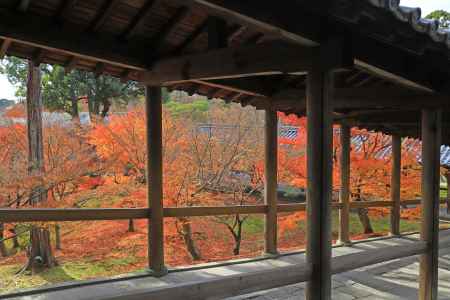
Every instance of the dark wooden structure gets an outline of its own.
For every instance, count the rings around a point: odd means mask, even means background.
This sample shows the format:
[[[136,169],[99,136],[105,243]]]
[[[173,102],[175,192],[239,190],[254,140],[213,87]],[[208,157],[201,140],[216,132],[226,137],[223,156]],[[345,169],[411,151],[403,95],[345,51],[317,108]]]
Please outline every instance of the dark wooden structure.
[[[332,274],[369,264],[374,261],[340,262],[331,267],[331,238],[330,211],[333,207],[341,210],[341,231],[348,227],[348,207],[393,206],[393,234],[397,234],[399,207],[398,190],[392,191],[392,201],[365,203],[348,203],[348,187],[342,190],[341,203],[331,203],[331,131],[333,122],[380,131],[397,136],[421,137],[426,141],[423,153],[424,170],[423,183],[424,216],[422,234],[423,242],[401,251],[396,257],[423,253],[421,264],[421,299],[436,299],[437,295],[437,217],[436,208],[439,203],[436,159],[439,154],[438,144],[450,144],[450,39],[450,33],[440,29],[435,21],[421,19],[420,10],[399,7],[399,1],[371,0],[274,1],[242,0],[6,0],[0,2],[0,57],[11,55],[29,59],[35,62],[63,65],[68,72],[76,68],[141,82],[147,86],[149,143],[150,205],[148,209],[52,210],[0,210],[0,222],[40,220],[84,220],[150,218],[150,266],[158,277],[165,274],[163,246],[163,217],[178,216],[201,216],[240,213],[267,214],[267,252],[276,254],[276,212],[305,210],[305,205],[275,205],[273,187],[276,180],[276,164],[267,160],[266,203],[260,206],[167,208],[161,205],[161,87],[216,97],[266,110],[268,124],[275,125],[274,110],[309,116],[308,141],[308,234],[307,265],[300,270],[299,280],[308,280],[307,299],[331,299],[330,279]],[[266,159],[271,160],[276,153],[273,129],[267,128]],[[380,254],[375,262],[392,259],[392,254]],[[400,182],[394,174],[393,186],[398,189]],[[340,234],[343,243],[349,243],[348,235]],[[348,158],[342,157],[341,161],[348,165]],[[397,163],[392,174],[399,173]]]

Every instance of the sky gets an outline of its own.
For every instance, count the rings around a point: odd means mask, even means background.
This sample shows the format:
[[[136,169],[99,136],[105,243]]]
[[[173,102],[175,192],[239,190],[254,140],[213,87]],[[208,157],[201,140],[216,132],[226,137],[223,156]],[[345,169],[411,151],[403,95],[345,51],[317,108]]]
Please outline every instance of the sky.
[[[404,6],[417,7],[421,7],[422,11],[422,15],[423,17],[435,10],[439,10],[440,9],[445,10],[450,12],[450,0],[401,0],[400,5]],[[15,87],[11,85],[8,81],[5,76],[0,74],[0,99],[4,98],[9,99],[15,99]]]

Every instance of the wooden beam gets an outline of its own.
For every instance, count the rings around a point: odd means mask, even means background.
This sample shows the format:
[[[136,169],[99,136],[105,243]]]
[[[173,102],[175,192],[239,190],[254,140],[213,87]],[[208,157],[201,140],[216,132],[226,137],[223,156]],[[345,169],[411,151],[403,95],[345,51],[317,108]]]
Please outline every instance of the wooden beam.
[[[9,48],[12,43],[12,40],[7,38],[5,39],[4,39],[0,47],[0,59],[3,59],[5,56]]]
[[[52,222],[75,221],[111,220],[147,219],[151,210],[148,209],[127,208],[97,209],[69,209],[71,208],[63,209],[43,209],[38,208],[34,209],[0,209],[0,222],[8,223],[9,222]]]
[[[106,66],[104,63],[100,62],[98,63],[97,63],[94,70],[95,78],[98,78],[104,73]]]
[[[278,254],[277,245],[277,190],[278,182],[277,178],[278,166],[278,122],[277,111],[268,108],[265,113],[265,167],[264,196],[264,201],[267,206],[268,210],[265,216],[265,252],[269,254]]]
[[[133,19],[125,30],[121,35],[122,39],[126,40],[130,39],[133,35],[135,35],[138,30],[142,27],[150,13],[156,2],[156,0],[147,0],[144,5]]]
[[[17,5],[17,10],[21,12],[26,12],[28,9],[31,3],[31,0],[20,0],[18,6]]]
[[[226,21],[220,18],[216,17],[208,17],[208,49],[210,50],[226,48],[228,45],[227,26]]]
[[[392,147],[391,170],[391,175],[390,198],[391,202],[394,204],[391,209],[390,235],[396,236],[400,235],[400,199],[401,177],[401,136],[396,134],[392,136]]]
[[[215,81],[195,80],[191,80],[190,82],[196,83],[198,84],[216,88],[218,88],[230,91],[237,92],[243,94],[245,94],[257,97],[267,97],[264,95],[259,93],[253,88],[247,87],[249,88],[234,85],[230,85],[226,83],[222,83],[219,81]]]
[[[311,66],[312,58],[314,55],[314,48],[294,48],[289,45],[276,42],[273,43],[245,46],[238,48],[230,48],[210,51],[206,53],[166,59],[161,60],[155,63],[152,70],[143,74],[138,80],[145,83],[171,84],[193,80],[207,80],[229,78],[236,78],[252,76],[288,73],[308,70]]]
[[[302,15],[302,18],[295,18],[296,29],[302,29],[306,30],[302,34],[294,33],[291,27],[294,23],[290,19],[291,16],[286,16],[286,11],[302,11],[302,7],[292,2],[288,9],[284,6],[277,5],[276,3],[264,1],[259,1],[250,3],[239,0],[229,0],[225,1],[219,0],[194,0],[190,1],[178,0],[170,0],[181,5],[189,5],[193,10],[198,9],[206,12],[210,14],[239,24],[257,29],[266,34],[273,35],[297,44],[304,46],[318,46],[319,33],[316,29],[320,27],[318,19],[308,14]]]
[[[109,36],[106,34],[98,35],[94,35],[79,31],[76,27],[66,24],[63,31],[55,25],[53,18],[32,14],[34,13],[20,13],[4,9],[0,9],[0,38],[5,39],[10,39],[11,41],[62,54],[110,64],[117,66],[143,71],[147,69],[143,59],[144,57],[148,56],[148,48],[145,52],[140,43],[131,41],[128,43],[120,43],[115,36]]]
[[[233,206],[211,207],[164,207],[164,217],[188,217],[211,216],[229,215],[242,214],[263,214],[267,213],[267,205],[248,205],[244,206]]]
[[[308,120],[307,133],[307,208],[307,235],[306,260],[313,266],[311,279],[308,283],[305,291],[306,299],[311,300],[331,300],[331,208],[332,186],[332,91],[334,87],[333,76],[331,72],[322,70],[318,64],[309,72],[307,79],[307,116]]]
[[[95,16],[88,28],[88,30],[94,32],[99,30],[104,24],[120,1],[121,0],[108,0],[103,2],[103,4],[100,9]]]
[[[440,163],[441,129],[442,111],[431,109],[424,109],[422,112],[422,173],[422,218],[420,238],[423,242],[427,243],[426,253],[420,256],[420,273],[419,300],[431,300],[438,299],[438,261],[439,239],[439,204],[440,182]]]
[[[69,74],[75,69],[77,65],[79,60],[76,56],[72,56],[67,62],[64,67],[65,69],[65,74]]]
[[[237,26],[235,30],[232,30],[228,36],[228,44],[231,44],[238,38],[248,30],[248,27],[246,26]]]
[[[42,62],[45,57],[45,50],[43,49],[38,49],[34,54],[32,58],[32,61],[35,66],[38,67]]]
[[[123,83],[127,83],[130,80],[131,70],[127,69],[123,71],[120,77],[120,81]]]
[[[430,107],[450,109],[450,103],[447,95],[433,94],[426,92],[395,88],[337,88],[335,92],[334,103],[334,111],[345,110],[352,110],[357,109],[366,111],[370,109],[393,109],[406,111],[419,110],[424,107]],[[270,98],[277,109],[281,110],[289,108],[295,109],[301,111],[306,109],[305,91],[300,89],[286,89],[273,94]],[[267,103],[267,99],[263,97],[259,99],[256,99],[255,103],[261,103],[260,108],[264,108],[264,103]],[[338,119],[346,119],[344,116]]]
[[[150,219],[148,223],[149,239],[149,266],[156,276],[161,276],[168,273],[164,263],[164,226],[163,195],[162,140],[162,96],[160,87],[156,87],[146,86],[146,111],[147,133],[147,181],[149,206],[151,209]]]
[[[340,159],[340,178],[341,184],[339,194],[339,201],[343,206],[339,213],[339,220],[338,243],[344,245],[349,245],[350,243],[349,229],[350,195],[350,167],[351,135],[351,130],[349,126],[343,123],[340,128],[340,142],[341,146]]]

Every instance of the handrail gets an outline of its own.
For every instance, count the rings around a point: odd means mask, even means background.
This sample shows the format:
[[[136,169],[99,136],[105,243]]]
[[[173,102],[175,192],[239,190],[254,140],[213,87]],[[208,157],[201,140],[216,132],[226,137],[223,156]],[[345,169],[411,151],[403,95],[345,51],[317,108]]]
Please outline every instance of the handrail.
[[[117,220],[140,219],[148,219],[150,215],[151,209],[149,208],[49,208],[15,209],[5,208],[0,208],[0,222],[19,222],[86,221]],[[203,206],[183,207],[164,207],[164,217],[200,217],[241,214],[263,214],[267,213],[267,205],[244,205],[242,206],[213,206],[207,207]],[[354,201],[350,203],[350,208],[392,207],[394,202],[391,201]],[[277,213],[297,212],[306,210],[306,203],[298,203],[296,204],[279,204],[277,207]],[[417,205],[421,203],[420,199],[402,200],[400,205]],[[337,209],[343,209],[342,203],[336,202],[332,202],[332,208]],[[441,198],[440,203],[447,203],[447,198]]]

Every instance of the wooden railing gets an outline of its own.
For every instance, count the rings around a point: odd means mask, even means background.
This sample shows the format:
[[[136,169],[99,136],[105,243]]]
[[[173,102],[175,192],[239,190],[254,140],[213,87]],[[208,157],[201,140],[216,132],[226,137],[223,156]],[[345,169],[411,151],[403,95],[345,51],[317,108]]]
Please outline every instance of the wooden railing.
[[[147,219],[151,216],[151,208],[97,208],[93,209],[77,208],[48,208],[16,209],[2,208],[0,211],[0,222],[7,223],[23,222],[70,221],[91,221],[114,220]],[[195,207],[164,207],[163,212],[165,218],[178,217],[199,217],[242,214],[266,214],[268,209],[268,205],[245,205],[247,206]],[[360,202],[350,202],[350,209],[364,208],[387,207],[393,207],[393,201],[362,201]],[[277,205],[277,213],[284,213],[306,211],[306,203],[300,203],[298,204],[283,204]],[[422,203],[420,199],[401,201],[401,205],[418,205]],[[343,204],[338,202],[332,202],[332,209],[343,209]],[[441,204],[446,203],[447,199],[443,198],[440,201]]]

